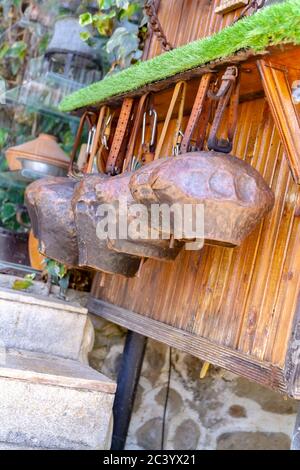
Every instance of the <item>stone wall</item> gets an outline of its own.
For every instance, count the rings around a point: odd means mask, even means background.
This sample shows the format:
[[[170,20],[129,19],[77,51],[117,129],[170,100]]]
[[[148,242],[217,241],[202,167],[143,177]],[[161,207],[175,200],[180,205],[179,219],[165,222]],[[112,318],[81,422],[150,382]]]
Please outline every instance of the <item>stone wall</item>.
[[[205,379],[199,379],[202,364],[200,360],[172,348],[171,353],[171,381],[166,418],[164,448],[169,450],[188,449],[289,449],[291,436],[299,403],[221,369],[211,366]],[[161,450],[162,419],[167,387],[170,358],[170,349],[164,345],[149,339],[127,441],[127,449]],[[111,378],[116,378],[121,358],[125,335],[125,331],[119,327],[91,315],[96,331],[96,336],[94,349],[90,356],[90,365]]]

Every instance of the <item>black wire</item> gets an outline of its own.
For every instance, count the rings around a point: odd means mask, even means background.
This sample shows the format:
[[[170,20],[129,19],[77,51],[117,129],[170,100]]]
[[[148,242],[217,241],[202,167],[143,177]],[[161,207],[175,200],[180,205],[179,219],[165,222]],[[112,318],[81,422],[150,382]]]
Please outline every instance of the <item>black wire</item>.
[[[164,406],[162,422],[162,426],[161,445],[161,450],[164,450],[165,433],[166,423],[166,416],[167,412],[169,395],[170,389],[171,376],[172,368],[172,349],[170,346],[169,351],[169,365],[168,376],[166,393]]]

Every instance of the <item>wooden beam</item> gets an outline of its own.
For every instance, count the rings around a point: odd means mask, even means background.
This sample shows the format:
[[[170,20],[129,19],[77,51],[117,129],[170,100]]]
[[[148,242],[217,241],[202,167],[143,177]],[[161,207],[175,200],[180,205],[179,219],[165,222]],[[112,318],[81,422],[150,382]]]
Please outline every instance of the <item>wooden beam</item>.
[[[284,371],[278,367],[273,366],[272,364],[260,361],[254,357],[212,342],[207,339],[152,319],[147,317],[92,297],[90,297],[87,307],[90,312],[128,329],[144,335],[146,331],[148,337],[164,343],[170,346],[181,350],[210,363],[223,368],[285,394],[288,394],[289,387],[285,380]]]
[[[261,76],[262,82],[272,115],[281,138],[290,169],[292,173],[294,181],[300,185],[300,123],[298,113],[293,102],[291,91],[287,76],[287,69],[282,65],[276,64],[271,57],[266,59],[257,61],[258,68]]]

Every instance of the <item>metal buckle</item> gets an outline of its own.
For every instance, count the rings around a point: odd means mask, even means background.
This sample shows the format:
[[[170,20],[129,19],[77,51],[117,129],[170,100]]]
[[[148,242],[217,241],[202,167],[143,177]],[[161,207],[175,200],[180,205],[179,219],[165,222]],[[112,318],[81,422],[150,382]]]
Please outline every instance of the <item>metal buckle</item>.
[[[90,154],[93,147],[96,131],[96,126],[94,125],[90,130],[88,134],[88,138],[86,150],[86,156],[88,157]]]
[[[110,127],[112,120],[112,114],[109,114],[106,119],[104,123],[103,129],[101,135],[101,142],[105,149],[108,150],[108,137],[110,133]]]
[[[177,142],[175,146],[173,146],[172,152],[173,156],[178,156],[180,153],[181,143],[184,136],[184,134],[182,130],[178,130],[180,131],[177,134]]]
[[[158,119],[157,112],[152,108],[148,111],[149,112],[145,111],[143,117],[142,138],[142,146],[143,146],[147,143],[145,142],[146,136],[146,132],[147,114],[151,119],[152,117],[152,128],[151,139],[149,143],[149,147],[151,148],[155,145],[155,141],[157,129],[157,125]]]

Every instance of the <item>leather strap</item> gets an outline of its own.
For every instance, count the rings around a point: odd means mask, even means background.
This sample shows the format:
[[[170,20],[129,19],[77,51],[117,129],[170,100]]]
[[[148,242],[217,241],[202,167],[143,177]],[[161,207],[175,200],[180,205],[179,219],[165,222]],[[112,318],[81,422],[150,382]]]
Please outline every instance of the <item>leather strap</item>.
[[[153,95],[149,92],[145,105],[145,110],[143,116],[142,139],[138,155],[138,160],[143,163],[148,163],[153,161],[155,153],[156,142],[157,132],[157,114],[154,108],[153,103]],[[146,141],[147,121],[147,117],[151,123],[149,127],[151,131],[148,142]]]
[[[98,117],[96,113],[90,111],[86,111],[81,117],[79,125],[71,154],[68,172],[68,176],[77,177],[81,176],[79,175],[81,174],[76,173],[74,166],[77,152],[80,145],[84,127],[85,123],[87,122],[89,129],[90,132],[96,124],[97,120],[97,116]],[[89,155],[87,155],[87,158],[89,158]]]
[[[218,91],[216,93],[210,90],[209,90],[208,94],[209,98],[210,98],[216,101],[220,100],[220,98],[224,97],[229,91],[231,87],[235,84],[238,73],[238,70],[236,66],[231,66],[227,67],[223,75],[221,80],[221,84]]]
[[[130,137],[123,166],[123,171],[130,170],[134,153],[137,138],[141,125],[146,104],[148,96],[148,92],[140,98],[135,115],[133,127]]]
[[[199,118],[203,110],[205,101],[207,97],[208,92],[211,80],[213,74],[210,72],[202,76],[198,90],[194,104],[181,145],[181,149],[180,153],[185,153],[189,152],[190,148],[190,143],[195,130],[199,120]]]
[[[123,144],[124,140],[127,130],[129,121],[131,116],[131,112],[134,101],[133,98],[125,98],[123,102],[116,129],[111,148],[109,154],[106,166],[106,173],[113,176],[121,172],[122,166],[120,160],[120,151]]]
[[[179,105],[178,115],[176,123],[176,127],[172,144],[172,152],[173,156],[175,153],[174,149],[178,148],[181,140],[180,135],[181,130],[184,111],[184,107],[186,96],[187,83],[183,81],[181,81],[176,84],[166,117],[164,123],[164,124],[155,153],[154,160],[158,159],[161,155],[161,151],[166,138],[167,133],[172,117],[175,107],[181,92],[181,97]]]
[[[101,133],[103,126],[104,121],[107,111],[108,108],[106,106],[102,106],[100,110],[96,129],[95,136],[92,147],[89,161],[86,167],[86,173],[88,174],[92,173],[95,158],[102,144],[100,138],[101,140]]]
[[[108,159],[109,151],[109,144],[113,118],[113,114],[108,106],[106,112],[104,119],[100,136],[101,136],[101,144],[97,156],[97,168],[99,173],[105,173],[106,163]]]
[[[237,67],[228,67],[222,78],[222,82],[219,91],[215,95],[210,94],[211,98],[219,101],[208,139],[207,145],[209,150],[213,150],[225,153],[229,153],[232,149],[232,144],[237,122],[237,118],[239,97],[239,86],[238,71]],[[221,125],[226,108],[230,101],[228,121],[228,139],[218,139],[217,134]]]
[[[208,126],[212,113],[212,103],[211,99],[207,98],[204,103],[203,110],[199,118],[196,135],[196,145],[197,151],[199,151],[203,150],[207,132]]]
[[[240,75],[237,79],[234,90],[232,94],[230,99],[230,103],[228,121],[228,138],[232,143],[237,126],[238,116],[239,95],[240,93]]]

